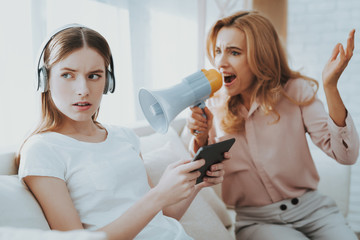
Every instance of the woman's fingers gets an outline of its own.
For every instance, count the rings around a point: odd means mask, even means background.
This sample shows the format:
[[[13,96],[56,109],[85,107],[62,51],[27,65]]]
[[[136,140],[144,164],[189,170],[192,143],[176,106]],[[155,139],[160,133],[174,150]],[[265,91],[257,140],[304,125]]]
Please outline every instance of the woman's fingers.
[[[352,56],[354,48],[355,47],[354,44],[355,29],[352,29],[349,34],[349,36],[347,40],[347,45],[346,50],[347,56]]]
[[[207,121],[212,121],[213,117],[213,115],[210,110],[209,110],[206,106],[203,110],[206,116]]]
[[[223,177],[223,176],[219,177],[204,177],[204,182],[211,185],[214,185],[222,183],[224,178]]]
[[[204,110],[198,107],[192,107],[191,109],[192,113],[191,115],[195,120],[206,123],[207,122],[206,115],[204,117]]]
[[[207,176],[212,177],[222,177],[224,174],[225,172],[222,168],[221,170],[213,171],[207,171],[206,174]]]
[[[340,50],[340,45],[342,44],[338,43],[334,48],[331,55],[330,61],[332,61],[336,60],[337,57],[340,51],[339,48]]]
[[[229,152],[225,152],[224,155],[224,160],[227,160],[231,158],[231,153]]]

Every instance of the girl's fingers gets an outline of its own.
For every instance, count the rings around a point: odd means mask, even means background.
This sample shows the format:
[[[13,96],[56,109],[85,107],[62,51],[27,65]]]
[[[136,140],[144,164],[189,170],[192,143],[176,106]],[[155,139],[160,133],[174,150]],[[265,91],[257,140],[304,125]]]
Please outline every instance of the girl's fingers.
[[[203,159],[199,159],[201,160],[191,161],[185,164],[178,166],[179,171],[183,173],[188,173],[194,171],[198,169],[205,164],[205,160]]]
[[[177,161],[168,165],[168,167],[172,168],[176,168],[182,165],[189,163],[191,160],[186,159],[182,159],[182,160]]]
[[[190,181],[195,181],[196,183],[196,179],[201,175],[200,171],[194,171],[196,172],[191,172],[187,174],[188,177]]]

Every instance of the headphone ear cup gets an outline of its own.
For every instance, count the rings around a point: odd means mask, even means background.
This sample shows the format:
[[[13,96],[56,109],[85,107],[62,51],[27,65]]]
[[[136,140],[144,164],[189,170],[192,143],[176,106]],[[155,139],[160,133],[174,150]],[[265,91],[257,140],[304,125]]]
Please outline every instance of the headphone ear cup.
[[[115,89],[115,80],[111,71],[108,70],[107,73],[105,86],[104,91],[103,93],[105,94],[109,93],[107,92],[113,93]]]
[[[38,85],[37,89],[41,91],[41,92],[45,92],[48,91],[48,75],[47,70],[45,66],[44,66],[39,69],[38,78]]]
[[[105,83],[105,85],[104,89],[103,94],[107,94],[109,89],[109,82],[110,78],[109,80],[110,75],[108,71],[107,71]]]

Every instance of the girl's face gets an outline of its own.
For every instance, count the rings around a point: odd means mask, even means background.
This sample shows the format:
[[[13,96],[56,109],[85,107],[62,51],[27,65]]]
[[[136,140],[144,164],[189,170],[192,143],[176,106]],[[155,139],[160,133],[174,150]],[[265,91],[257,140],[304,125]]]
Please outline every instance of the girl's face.
[[[244,32],[234,27],[222,27],[217,36],[215,51],[215,64],[218,69],[222,74],[223,78],[223,84],[229,96],[234,96],[240,94],[245,98],[250,97],[251,92],[251,88],[255,78],[254,74],[250,70],[247,59],[247,45],[245,36]]]
[[[106,76],[105,66],[103,57],[93,49],[84,46],[83,48],[76,50],[64,59],[53,65],[50,71],[50,89],[52,98],[57,108],[66,116],[70,119],[76,121],[92,121],[91,117],[96,111],[99,108],[105,86]]]

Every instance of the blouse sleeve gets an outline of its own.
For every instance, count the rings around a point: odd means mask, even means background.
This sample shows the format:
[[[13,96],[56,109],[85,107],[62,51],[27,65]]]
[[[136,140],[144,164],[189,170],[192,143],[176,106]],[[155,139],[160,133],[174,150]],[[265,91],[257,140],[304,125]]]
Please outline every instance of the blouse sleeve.
[[[314,144],[324,151],[328,155],[340,163],[348,165],[356,163],[359,151],[359,137],[350,113],[347,113],[346,122],[346,126],[342,127],[338,127],[333,121],[325,110],[324,106],[317,96],[316,96],[314,101],[310,104],[301,107],[301,111],[305,129],[309,134]],[[297,99],[301,101],[310,99],[314,94],[314,90],[307,81],[304,80],[295,84],[298,92]]]
[[[51,147],[41,135],[35,135],[28,139],[23,146],[21,151],[21,155],[18,175],[20,180],[27,176],[43,176],[56,177],[61,179],[65,181],[65,164],[61,160],[57,158],[56,154]]]

